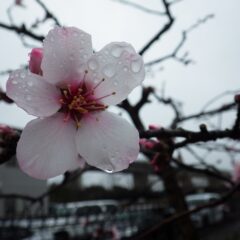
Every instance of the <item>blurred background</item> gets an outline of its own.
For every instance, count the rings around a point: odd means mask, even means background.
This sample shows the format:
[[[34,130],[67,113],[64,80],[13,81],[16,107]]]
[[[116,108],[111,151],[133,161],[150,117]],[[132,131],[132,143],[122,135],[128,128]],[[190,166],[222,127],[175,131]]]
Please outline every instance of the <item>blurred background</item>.
[[[233,127],[236,116],[236,106],[234,102],[234,96],[239,93],[240,59],[240,39],[239,16],[240,2],[236,0],[134,0],[50,0],[25,0],[19,1],[7,0],[0,2],[0,94],[0,123],[8,126],[18,133],[33,118],[15,105],[3,100],[8,74],[13,70],[26,67],[29,59],[28,55],[32,48],[42,46],[42,38],[57,24],[65,26],[75,26],[91,34],[94,50],[98,51],[112,41],[127,41],[144,57],[146,76],[143,86],[134,89],[127,101],[133,106],[141,101],[144,92],[153,89],[137,114],[143,126],[137,128],[143,132],[151,124],[170,129],[184,128],[190,131],[198,131],[201,124],[205,124],[209,130],[220,130]],[[0,145],[1,162],[5,162],[0,167],[0,239],[23,239],[27,240],[44,239],[107,239],[204,239],[235,240],[240,239],[239,175],[239,141],[227,139],[196,144],[174,150],[173,161],[165,165],[156,165],[151,154],[143,150],[136,161],[126,170],[120,173],[109,174],[88,166],[84,169],[45,181],[32,179],[19,170],[14,154],[15,138],[1,138]],[[121,115],[134,124],[133,117],[123,105],[109,109]],[[167,143],[166,139],[158,139],[157,141]],[[8,146],[11,152],[4,152]],[[189,212],[193,209],[197,209],[195,213]]]

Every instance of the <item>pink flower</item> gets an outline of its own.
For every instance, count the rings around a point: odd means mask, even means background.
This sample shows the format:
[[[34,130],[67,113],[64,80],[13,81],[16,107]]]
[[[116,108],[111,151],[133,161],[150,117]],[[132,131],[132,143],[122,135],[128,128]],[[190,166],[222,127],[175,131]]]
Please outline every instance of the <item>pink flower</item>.
[[[38,118],[28,123],[24,129],[17,146],[17,158],[21,169],[30,176],[41,179],[53,177],[83,165],[85,161],[89,164],[108,172],[114,172],[124,170],[137,158],[139,150],[139,135],[137,130],[124,119],[106,110],[108,106],[117,104],[126,98],[131,91],[144,80],[144,67],[142,59],[129,44],[122,42],[110,43],[98,52],[93,53],[90,35],[74,27],[61,28],[57,27],[48,33],[43,45],[43,55],[41,65],[41,75],[30,66],[31,72],[26,70],[16,70],[11,74],[7,83],[7,95],[15,101],[17,105]],[[34,58],[34,54],[31,54],[30,65]]]
[[[34,48],[29,55],[30,56],[29,65],[29,70],[33,73],[40,75],[42,75],[41,64],[43,56],[43,49],[41,48]]]

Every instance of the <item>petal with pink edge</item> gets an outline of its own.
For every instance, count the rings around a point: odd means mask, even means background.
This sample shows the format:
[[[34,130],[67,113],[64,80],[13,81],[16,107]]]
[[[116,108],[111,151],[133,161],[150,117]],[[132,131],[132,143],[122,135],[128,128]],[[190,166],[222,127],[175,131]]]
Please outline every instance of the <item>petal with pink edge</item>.
[[[36,119],[28,123],[24,129],[17,146],[17,158],[20,168],[27,174],[38,179],[46,179],[54,177],[64,173],[65,171],[74,169],[82,164],[77,153],[75,141],[76,129],[75,125],[73,121],[63,122],[64,116],[62,113],[58,113],[51,117],[43,119]]]
[[[17,105],[22,108],[27,112],[32,115],[42,117],[50,116],[57,112],[60,109],[61,105],[59,101],[60,96],[60,91],[54,86],[48,83],[40,76],[29,72],[25,70],[17,70],[11,73],[9,78],[7,82],[7,96],[14,100]]]
[[[114,105],[124,100],[133,89],[140,84],[141,84],[144,79],[145,75],[144,64],[141,56],[135,52],[134,48],[129,44],[122,42],[115,42],[107,45],[100,51],[94,54],[88,61],[88,80],[93,82],[93,86],[100,82],[102,83],[96,88],[94,92],[95,98],[100,98],[110,94],[110,96],[102,99],[101,101],[106,104]],[[101,82],[103,78],[105,81]]]
[[[42,63],[41,67],[43,72],[43,75],[49,83],[61,85],[62,84],[67,84],[76,82],[80,80],[84,73],[86,69],[84,64],[93,53],[92,47],[91,36],[83,31],[80,30],[74,27],[56,27],[50,31],[44,41],[43,48],[43,56]]]
[[[131,162],[137,159],[139,151],[139,135],[137,129],[134,127],[124,119],[115,114],[105,111],[92,114],[86,117],[81,120],[80,127],[77,132],[76,139],[77,149],[79,153],[85,160],[88,164],[96,167],[108,172],[115,172],[120,171],[127,168]]]

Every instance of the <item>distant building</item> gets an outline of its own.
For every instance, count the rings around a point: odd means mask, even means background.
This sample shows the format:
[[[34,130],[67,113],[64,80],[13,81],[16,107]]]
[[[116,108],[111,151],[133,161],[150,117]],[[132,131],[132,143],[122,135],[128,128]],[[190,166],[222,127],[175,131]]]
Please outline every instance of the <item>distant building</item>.
[[[13,217],[22,216],[33,216],[46,214],[48,209],[48,199],[44,199],[41,207],[39,204],[31,205],[31,202],[16,197],[12,198],[4,198],[3,195],[8,195],[12,194],[28,196],[32,197],[36,197],[47,191],[47,182],[45,181],[37,180],[30,177],[23,173],[18,167],[15,159],[14,159],[0,166],[0,218],[8,217],[15,216]]]

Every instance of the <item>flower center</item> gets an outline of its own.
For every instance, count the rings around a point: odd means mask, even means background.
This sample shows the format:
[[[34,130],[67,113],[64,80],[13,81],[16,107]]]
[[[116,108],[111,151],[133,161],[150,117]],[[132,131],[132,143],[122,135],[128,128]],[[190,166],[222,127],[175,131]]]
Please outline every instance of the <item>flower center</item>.
[[[61,93],[62,95],[60,99],[60,102],[62,106],[60,110],[60,112],[66,113],[65,114],[65,116],[64,121],[68,121],[71,117],[76,123],[77,128],[81,127],[80,126],[80,122],[83,116],[92,112],[101,111],[105,110],[108,106],[100,102],[100,100],[107,97],[115,94],[115,92],[105,96],[97,98],[94,95],[94,90],[105,80],[103,79],[95,86],[91,87],[86,84],[84,79],[80,82],[78,86],[69,85],[65,88],[60,88]]]

